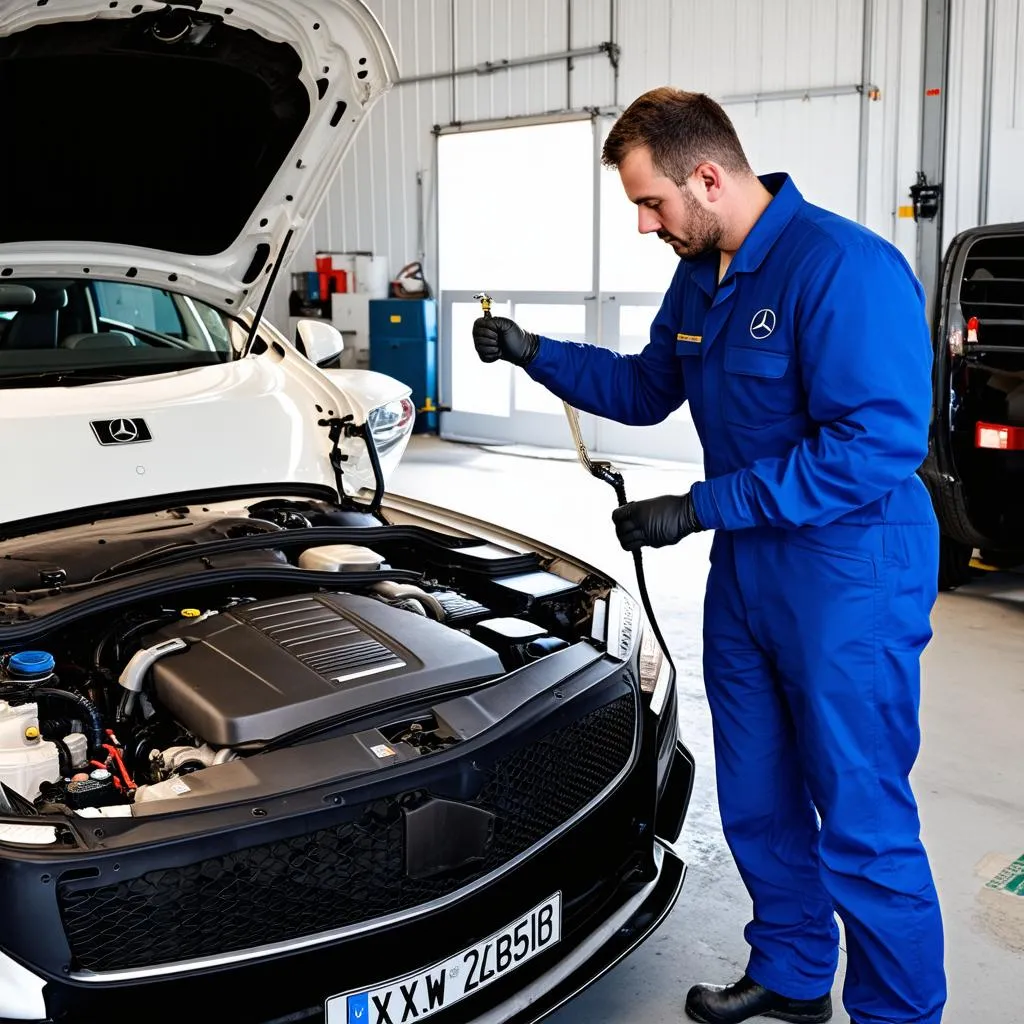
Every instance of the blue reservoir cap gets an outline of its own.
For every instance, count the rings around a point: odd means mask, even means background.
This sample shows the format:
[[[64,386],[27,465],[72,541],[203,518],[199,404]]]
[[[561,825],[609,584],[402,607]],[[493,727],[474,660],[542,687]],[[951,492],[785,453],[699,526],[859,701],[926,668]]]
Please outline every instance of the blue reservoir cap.
[[[50,653],[42,651],[21,651],[10,657],[8,665],[11,672],[24,677],[32,677],[46,675],[54,671],[55,665],[55,659]]]

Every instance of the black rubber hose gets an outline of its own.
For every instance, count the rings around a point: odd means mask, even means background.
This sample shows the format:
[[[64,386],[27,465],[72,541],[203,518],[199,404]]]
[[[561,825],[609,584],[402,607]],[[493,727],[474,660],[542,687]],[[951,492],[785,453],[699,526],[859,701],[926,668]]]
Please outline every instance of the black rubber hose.
[[[63,739],[55,738],[50,740],[57,748],[59,760],[59,771],[62,778],[70,777],[73,769],[71,753],[69,748]]]
[[[98,708],[89,700],[83,696],[72,692],[46,687],[40,687],[33,691],[34,698],[48,698],[52,700],[59,700],[74,704],[82,712],[89,748],[90,756],[98,756],[103,753],[104,737],[104,729],[102,716]]]
[[[82,730],[82,723],[80,719],[70,718],[56,718],[48,716],[40,724],[40,731],[44,739],[52,741]]]
[[[633,557],[640,599],[650,626],[666,658],[671,658],[670,651],[658,624],[651,604],[646,581],[641,548],[633,552]],[[619,508],[627,503],[627,498],[624,481],[622,475],[603,466],[595,466],[594,475],[608,483],[614,488]]]
[[[669,648],[662,634],[654,614],[648,592],[641,554],[639,550],[633,553],[639,593],[646,616],[655,636],[663,651],[666,658],[671,658]]]
[[[173,621],[174,616],[168,614],[160,617],[154,617],[132,625],[122,633],[114,635],[114,656],[116,664],[120,664],[124,657],[129,640],[133,641],[141,634],[148,630],[154,630],[166,625],[169,621]]]

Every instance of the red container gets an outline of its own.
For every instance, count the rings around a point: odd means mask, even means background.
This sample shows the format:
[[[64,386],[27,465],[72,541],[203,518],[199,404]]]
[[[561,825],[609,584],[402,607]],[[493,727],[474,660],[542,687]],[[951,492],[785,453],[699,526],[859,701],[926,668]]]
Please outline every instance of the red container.
[[[332,258],[328,255],[324,256],[316,255],[316,270],[319,275],[320,291],[321,298],[325,299],[329,294],[330,279],[333,271],[333,263]]]

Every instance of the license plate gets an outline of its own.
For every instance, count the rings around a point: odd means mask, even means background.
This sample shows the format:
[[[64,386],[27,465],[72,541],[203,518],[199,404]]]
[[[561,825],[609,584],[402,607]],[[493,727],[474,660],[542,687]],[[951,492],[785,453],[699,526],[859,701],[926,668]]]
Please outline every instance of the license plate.
[[[490,937],[426,969],[385,983],[371,990],[330,997],[325,1006],[325,1024],[407,1024],[433,1015],[476,993],[494,981],[505,976],[560,940],[561,896],[559,892]]]

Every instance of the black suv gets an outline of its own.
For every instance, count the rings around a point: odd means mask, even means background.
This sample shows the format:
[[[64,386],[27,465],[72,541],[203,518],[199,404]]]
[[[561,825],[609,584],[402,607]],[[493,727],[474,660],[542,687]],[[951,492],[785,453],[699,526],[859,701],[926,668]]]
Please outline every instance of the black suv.
[[[941,529],[940,589],[950,590],[969,581],[975,549],[987,564],[1006,568],[1024,562],[1024,222],[974,228],[957,235],[946,252],[935,314],[934,410],[929,455],[920,472],[932,494]]]

